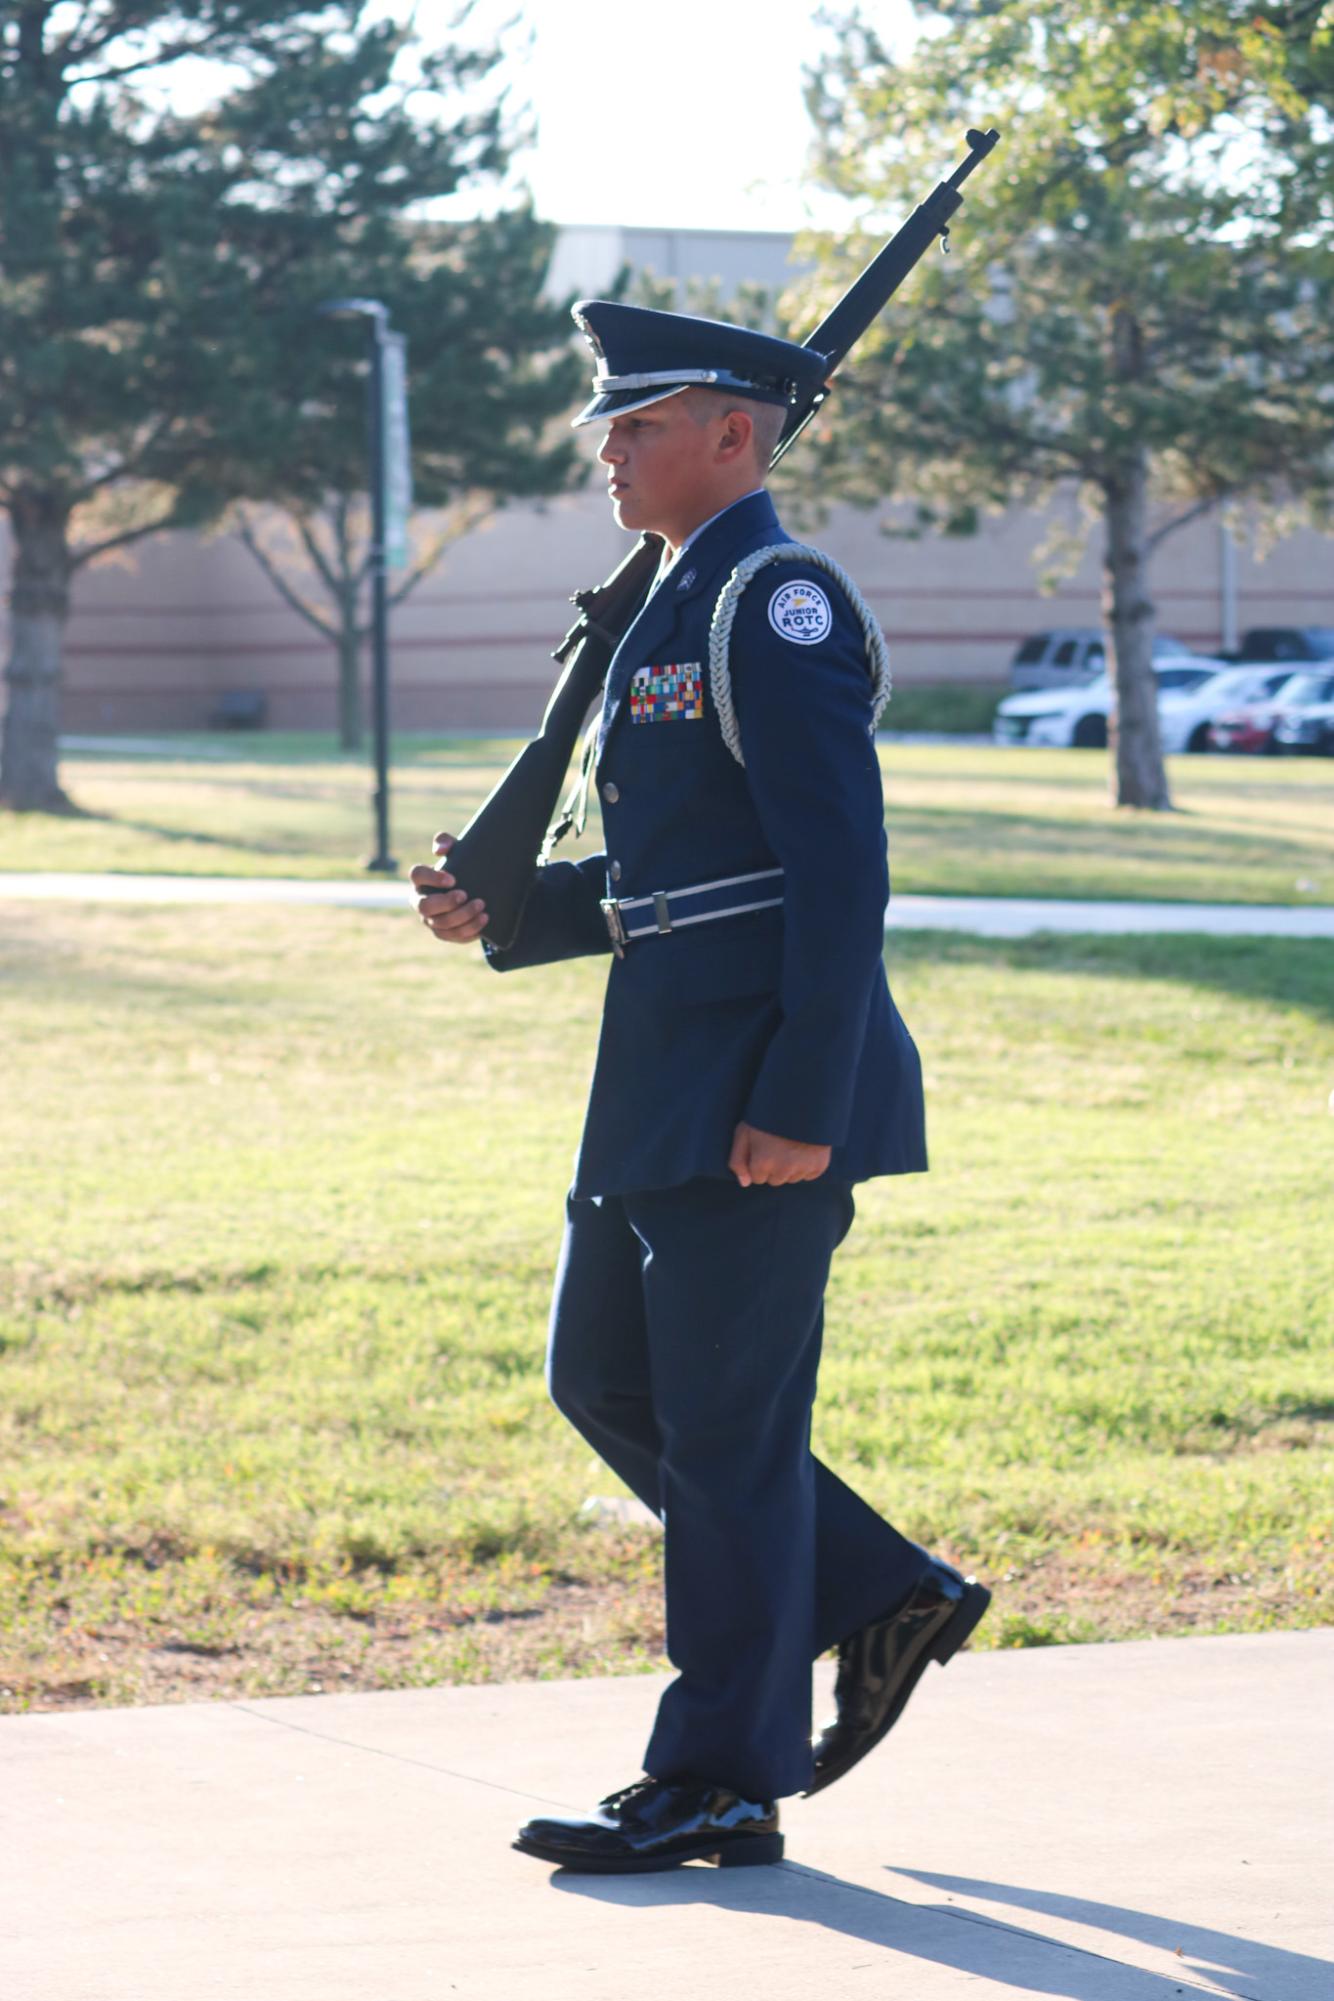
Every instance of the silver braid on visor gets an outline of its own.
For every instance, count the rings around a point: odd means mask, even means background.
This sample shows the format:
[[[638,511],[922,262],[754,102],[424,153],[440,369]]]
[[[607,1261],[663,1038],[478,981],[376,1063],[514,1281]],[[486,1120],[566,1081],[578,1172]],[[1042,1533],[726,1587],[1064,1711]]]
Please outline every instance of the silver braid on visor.
[[[595,395],[652,388],[705,384],[793,401],[797,386],[790,380],[763,380],[724,368],[702,369],[677,369],[614,375],[599,369],[592,380]]]
[[[694,384],[716,384],[721,378],[722,371],[701,369],[689,370],[679,369],[612,375],[599,370],[594,376],[593,385],[596,394],[635,390],[653,387]],[[735,383],[738,378],[728,378]]]

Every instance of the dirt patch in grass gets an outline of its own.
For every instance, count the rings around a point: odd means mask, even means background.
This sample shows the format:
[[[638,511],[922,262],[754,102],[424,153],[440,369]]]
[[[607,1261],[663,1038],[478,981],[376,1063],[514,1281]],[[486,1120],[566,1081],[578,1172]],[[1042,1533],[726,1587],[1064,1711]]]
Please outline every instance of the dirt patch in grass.
[[[1304,1627],[1327,1623],[1334,1615],[1334,1588],[1319,1587],[1314,1576],[1290,1571],[1231,1571],[1189,1560],[1151,1573],[1087,1561],[1080,1551],[1040,1556],[1023,1571],[992,1580],[995,1595],[990,1615],[977,1637],[983,1647],[1017,1647]]]
[[[660,1580],[642,1563],[632,1576],[617,1580],[552,1579],[535,1603],[459,1614],[422,1601],[355,1618],[319,1606],[285,1605],[244,1609],[229,1623],[227,1641],[212,1644],[117,1621],[93,1627],[64,1623],[40,1660],[0,1652],[0,1711],[28,1712],[438,1685],[646,1672],[666,1668]],[[1073,1551],[1040,1556],[1021,1570],[991,1578],[996,1598],[974,1644],[985,1649],[1303,1627],[1334,1622],[1334,1590],[1306,1574],[1230,1572],[1195,1564],[1143,1575]]]
[[[637,1577],[627,1582],[553,1581],[538,1604],[458,1616],[426,1603],[399,1605],[386,1613],[354,1618],[317,1606],[246,1607],[229,1622],[226,1642],[205,1644],[118,1620],[91,1627],[64,1623],[39,1661],[0,1652],[0,1710],[27,1712],[361,1690],[633,1672],[666,1666],[659,1586]]]

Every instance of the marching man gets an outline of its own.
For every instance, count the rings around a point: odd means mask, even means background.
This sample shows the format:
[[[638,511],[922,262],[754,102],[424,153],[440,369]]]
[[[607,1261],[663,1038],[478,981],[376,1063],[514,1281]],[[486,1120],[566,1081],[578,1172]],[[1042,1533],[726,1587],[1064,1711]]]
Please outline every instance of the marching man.
[[[575,421],[604,427],[600,454],[617,523],[662,538],[659,577],[610,664],[593,768],[606,852],[541,868],[512,948],[483,948],[502,973],[591,953],[611,958],[601,1034],[551,1310],[548,1374],[552,1400],[664,1525],[667,1648],[677,1673],[659,1705],[639,1778],[583,1817],[532,1819],[516,1838],[521,1851],[575,1870],[650,1871],[701,1858],[736,1866],[780,1859],[779,1798],[830,1786],[886,1736],[930,1661],[946,1664],[985,1613],[990,1593],[902,1535],[810,1453],[810,1434],[830,1259],[853,1222],[855,1183],[927,1168],[919,1056],[891,998],[882,960],[888,877],[875,723],[889,691],[883,639],[850,577],[782,530],[764,482],[789,409],[824,367],[812,350],[724,323],[593,300],[575,309],[597,363],[593,398]],[[483,936],[487,911],[447,870],[451,835],[440,835],[435,866],[412,870],[421,918],[440,941],[463,945]],[[811,1738],[811,1663],[836,1645],[836,1715]]]

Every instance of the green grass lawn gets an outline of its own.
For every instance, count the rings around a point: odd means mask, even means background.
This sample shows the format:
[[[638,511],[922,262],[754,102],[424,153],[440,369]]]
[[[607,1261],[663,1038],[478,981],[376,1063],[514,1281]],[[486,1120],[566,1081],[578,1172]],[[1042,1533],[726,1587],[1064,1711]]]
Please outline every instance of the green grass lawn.
[[[6,1053],[0,1146],[0,1705],[8,1709],[632,1668],[660,1658],[656,1536],[580,1512],[618,1487],[546,1403],[540,1371],[547,1297],[603,975],[587,962],[501,980],[396,913],[5,905],[0,899],[0,996]],[[1154,939],[994,943],[920,934],[894,938],[891,977],[926,1056],[934,1172],[862,1189],[858,1225],[835,1266],[818,1446],[899,1522],[997,1585],[980,1645],[1321,1623],[1334,1618],[1331,1423],[1334,948],[1320,942]]]
[[[883,748],[894,884],[899,892],[1285,903],[1334,903],[1334,761],[1185,758],[1170,761],[1177,811],[1168,815],[1117,813],[1108,807],[1106,754],[885,742]],[[371,842],[370,778],[364,761],[337,757],[328,738],[265,735],[185,740],[186,755],[129,758],[110,750],[68,760],[64,778],[82,816],[0,815],[0,871],[43,869],[334,877],[355,873]],[[393,842],[404,867],[429,856],[431,836],[440,827],[458,828],[489,790],[517,746],[497,739],[400,739],[393,782]]]

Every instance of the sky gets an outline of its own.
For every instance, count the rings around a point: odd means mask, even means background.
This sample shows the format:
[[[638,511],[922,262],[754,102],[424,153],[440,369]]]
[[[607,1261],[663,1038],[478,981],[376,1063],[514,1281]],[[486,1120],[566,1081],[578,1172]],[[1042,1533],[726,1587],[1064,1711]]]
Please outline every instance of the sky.
[[[513,179],[531,190],[539,214],[555,223],[782,231],[847,223],[843,204],[803,183],[813,134],[803,100],[805,73],[834,45],[833,31],[819,20],[823,4],[836,14],[851,11],[855,0],[674,0],[652,9],[623,0],[473,0],[459,29],[460,0],[369,0],[367,15],[411,21],[426,48],[461,41],[507,50],[496,78],[536,124],[536,142],[516,157]],[[215,63],[189,60],[142,82],[145,95],[195,112],[241,78]],[[916,34],[911,0],[862,0],[862,6],[891,48],[906,49]],[[468,191],[423,212],[458,217],[493,208],[506,196],[493,189]]]
[[[648,7],[612,0],[478,0],[470,33],[489,40],[498,25],[518,15],[533,41],[527,55],[506,72],[517,97],[530,105],[538,120],[538,144],[520,165],[542,216],[559,223],[627,223],[641,226],[792,230],[829,217],[829,205],[799,186],[812,133],[802,100],[803,72],[832,40],[809,0],[669,0],[666,6]],[[447,39],[456,0],[417,0],[414,17],[425,39]],[[909,0],[871,0],[866,9],[889,38],[910,32]],[[401,0],[384,0],[385,10],[403,16]]]

